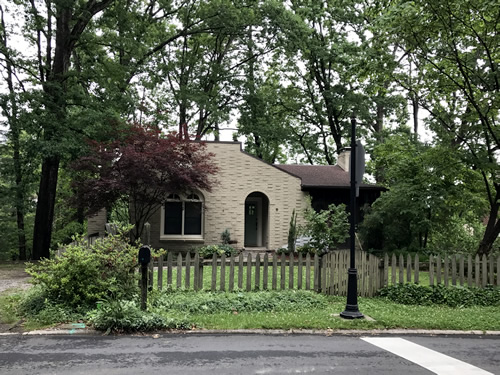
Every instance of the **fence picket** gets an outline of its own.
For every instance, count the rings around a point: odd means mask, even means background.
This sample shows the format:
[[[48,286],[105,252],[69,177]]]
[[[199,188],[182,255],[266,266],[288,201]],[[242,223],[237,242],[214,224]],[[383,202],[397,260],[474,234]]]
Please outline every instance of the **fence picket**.
[[[456,265],[456,256],[457,255],[453,254],[451,259],[452,271],[452,285],[456,286],[456,274],[457,270]]]
[[[399,282],[400,284],[404,283],[404,278],[403,280],[404,274],[404,259],[402,254],[400,254],[399,259]]]
[[[467,271],[468,285],[470,288],[473,284],[472,279],[473,273],[472,258],[472,257],[469,253],[468,258],[468,266]]]
[[[198,291],[202,289],[202,279],[200,279],[200,257],[198,252],[195,253],[194,262],[194,291]]]
[[[251,273],[252,267],[252,257],[251,253],[248,253],[247,258],[247,266],[246,285],[246,292],[251,291],[251,277],[252,271]]]
[[[301,290],[303,285],[302,274],[303,268],[303,257],[302,253],[299,253],[298,257],[297,276],[297,289],[300,290]]]
[[[394,254],[392,254],[391,263],[391,283],[392,285],[396,285],[396,255]]]
[[[310,290],[311,288],[310,289],[311,266],[311,257],[309,253],[307,253],[306,258],[306,290]]]
[[[497,286],[500,286],[500,255],[498,255],[497,258],[496,272],[497,276]]]
[[[162,291],[163,279],[163,260],[164,256],[162,254],[158,259],[158,271],[157,282],[157,286],[158,290]]]
[[[475,258],[475,286],[478,287],[480,286],[480,260],[479,255],[476,255]]]
[[[282,254],[280,258],[280,264],[281,268],[280,277],[280,286],[281,290],[284,290],[285,288],[285,273],[286,259],[285,254]]]
[[[315,254],[314,257],[314,282],[313,286],[315,291],[318,292],[320,291],[320,280],[321,278],[320,273],[319,258],[318,254]]]
[[[464,269],[464,258],[463,254],[460,254],[459,259],[459,281],[461,286],[465,285],[464,284],[464,274],[465,276]]]
[[[494,261],[493,256],[490,256],[489,259],[489,283],[490,285],[494,285]]]
[[[407,283],[411,283],[412,275],[412,261],[411,256],[409,253],[407,256],[407,270],[406,281]]]
[[[437,256],[436,257],[436,283],[437,285],[441,284],[441,256],[439,255]]]
[[[420,269],[419,261],[419,257],[418,253],[416,254],[415,255],[415,271],[414,280],[415,284],[419,284],[419,267]]]
[[[289,281],[288,286],[290,290],[292,290],[294,286],[294,267],[295,259],[293,254],[292,252],[289,256],[289,271],[288,269],[289,275]]]
[[[429,258],[429,282],[430,286],[433,286],[434,284],[434,260],[432,255],[430,255]]]
[[[256,255],[255,266],[255,289],[256,291],[260,290],[260,254],[258,254]]]
[[[215,253],[214,253],[212,257],[212,264],[211,262],[212,268],[212,274],[211,287],[211,291],[214,292],[216,291],[217,271],[217,257]]]
[[[189,252],[186,255],[185,264],[186,262],[185,281],[185,289],[188,290],[190,289],[191,270],[191,256]]]
[[[173,262],[173,256],[172,252],[168,252],[167,255],[167,285],[169,286],[173,286],[172,280]]]
[[[389,257],[387,253],[384,256],[384,261],[383,280],[383,285],[381,286],[388,286],[388,279],[389,261]]]
[[[483,254],[482,259],[482,281],[481,286],[484,287],[487,285],[487,263],[488,263],[486,254]]]
[[[225,275],[226,273],[226,255],[224,252],[221,256],[220,275],[220,283],[219,290],[221,291],[225,291],[226,289]]]
[[[180,289],[182,286],[182,255],[183,254],[179,253],[177,259],[177,281],[176,285],[177,289]]]
[[[272,262],[273,260],[272,273],[272,290],[276,290],[277,288],[277,275],[278,271],[277,260],[277,254],[275,253],[274,252]]]
[[[152,258],[148,265],[148,286],[149,290],[151,290],[153,289],[154,269],[154,262]]]
[[[229,284],[228,288],[231,293],[234,289],[234,285],[235,267],[235,257],[233,254],[230,259],[229,279]]]
[[[243,287],[243,255],[241,252],[239,256],[238,269],[238,289],[240,289],[240,291]]]
[[[447,254],[445,254],[444,259],[444,265],[443,269],[444,273],[444,285],[447,286],[449,285],[449,279],[448,281],[449,273],[449,258]]]
[[[267,252],[264,256],[264,260],[263,277],[263,290],[267,290],[268,288],[268,279],[269,273],[268,275],[269,259]]]

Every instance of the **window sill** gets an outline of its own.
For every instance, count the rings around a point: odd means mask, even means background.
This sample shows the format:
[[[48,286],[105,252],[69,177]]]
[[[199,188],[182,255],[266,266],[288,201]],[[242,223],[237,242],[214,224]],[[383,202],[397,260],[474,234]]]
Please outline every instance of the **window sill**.
[[[162,235],[161,237],[160,235],[160,241],[167,241],[186,242],[204,242],[204,238],[200,237],[179,236],[166,236]]]

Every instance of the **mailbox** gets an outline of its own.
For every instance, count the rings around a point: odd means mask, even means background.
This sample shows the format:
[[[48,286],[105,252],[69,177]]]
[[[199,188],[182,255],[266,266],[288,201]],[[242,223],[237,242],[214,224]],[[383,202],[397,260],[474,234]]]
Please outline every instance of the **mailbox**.
[[[138,259],[139,257],[139,262],[142,266],[146,266],[150,261],[151,257],[151,250],[149,246],[145,245],[139,249],[139,254]]]

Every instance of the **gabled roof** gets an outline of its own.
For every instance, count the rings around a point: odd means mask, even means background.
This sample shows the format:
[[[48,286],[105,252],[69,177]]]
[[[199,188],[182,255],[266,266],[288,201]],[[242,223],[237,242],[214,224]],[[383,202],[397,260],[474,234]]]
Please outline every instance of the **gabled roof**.
[[[301,178],[302,182],[302,189],[319,188],[350,188],[350,173],[346,171],[337,165],[275,165],[275,167]],[[384,188],[376,185],[368,184],[361,184],[360,187],[363,188],[384,190]]]

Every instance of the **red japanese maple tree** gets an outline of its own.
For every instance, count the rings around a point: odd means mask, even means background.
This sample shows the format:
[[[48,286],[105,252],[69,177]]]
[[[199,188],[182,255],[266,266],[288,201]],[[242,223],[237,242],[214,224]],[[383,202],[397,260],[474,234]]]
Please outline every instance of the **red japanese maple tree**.
[[[191,141],[174,133],[164,134],[157,130],[132,124],[121,139],[108,142],[90,141],[90,153],[73,163],[73,168],[81,173],[75,183],[79,203],[84,205],[89,214],[95,213],[103,208],[109,208],[118,202],[126,202],[130,209],[130,219],[134,227],[133,238],[137,239],[141,237],[144,225],[166,199],[169,194],[197,190],[211,191],[217,169],[212,160],[214,155],[207,152],[205,143]]]

